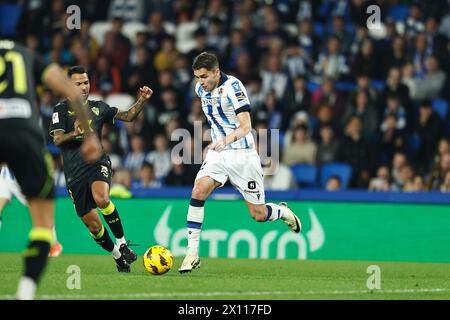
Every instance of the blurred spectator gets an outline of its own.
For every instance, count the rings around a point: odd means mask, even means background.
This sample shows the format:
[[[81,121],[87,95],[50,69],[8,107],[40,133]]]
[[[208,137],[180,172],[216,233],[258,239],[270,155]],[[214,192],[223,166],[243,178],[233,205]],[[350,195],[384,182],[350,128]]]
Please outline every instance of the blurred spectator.
[[[427,189],[430,190],[439,191],[443,185],[444,184],[445,185],[447,181],[446,181],[448,177],[447,178],[449,171],[450,173],[450,153],[446,153],[441,156],[440,160],[439,165],[434,168],[433,169],[431,173],[427,182]]]
[[[308,111],[311,104],[311,96],[310,92],[306,88],[306,80],[304,76],[299,76],[294,79],[293,86],[292,90],[289,90],[287,97],[287,103],[284,107],[283,112],[283,122],[282,129],[285,130],[288,128],[291,116],[300,111]]]
[[[140,169],[144,162],[145,158],[144,145],[144,141],[142,136],[137,135],[133,135],[130,139],[131,141],[130,145],[131,149],[125,156],[124,162],[123,164],[125,169],[129,170],[134,178],[138,177]]]
[[[330,176],[326,184],[326,188],[325,186],[326,191],[339,191],[341,188],[342,187],[340,177],[335,175],[331,176]]]
[[[152,55],[155,54],[161,49],[161,45],[164,39],[169,35],[164,24],[164,18],[162,12],[158,10],[154,10],[156,11],[151,12],[148,18],[148,41],[146,45],[149,48]]]
[[[405,65],[403,73],[403,82],[408,86],[412,100],[419,101],[423,99],[431,99],[439,96],[440,93],[446,79],[446,74],[440,69],[439,64],[435,56],[431,55],[426,60],[426,69],[427,71],[423,78],[413,78],[413,70],[411,65]]]
[[[397,128],[397,119],[395,114],[388,114],[383,121],[381,128],[381,137],[380,146],[381,151],[380,158],[383,163],[387,163],[393,156],[397,151],[406,151],[405,149],[406,139],[404,130]]]
[[[174,164],[170,170],[165,178],[165,185],[170,186],[180,186],[178,187],[187,186],[192,186],[196,175],[197,174],[192,172],[190,166],[181,162]]]
[[[316,50],[318,46],[319,39],[315,34],[314,36],[311,20],[307,19],[300,19],[298,23],[298,33],[295,40],[298,46],[302,49],[304,54],[308,56],[309,60],[315,58],[317,54]]]
[[[352,169],[352,177],[350,183],[350,187],[363,188],[367,188],[369,183],[370,173],[374,167],[373,146],[366,140],[362,134],[362,122],[361,118],[355,115],[350,118],[345,128],[344,136],[342,140],[337,158],[337,160],[345,162],[351,165]]]
[[[282,158],[285,165],[291,166],[295,164],[301,163],[305,163],[314,164],[317,150],[317,146],[308,135],[308,129],[305,125],[301,125],[294,128],[292,135],[292,140],[284,146],[284,149]]]
[[[318,108],[321,104],[326,103],[331,107],[333,118],[338,119],[343,115],[345,108],[345,100],[343,96],[335,87],[335,82],[331,78],[325,77],[322,82],[321,86],[316,90],[312,94],[312,109],[309,111],[315,116],[318,112]]]
[[[41,96],[39,109],[41,116],[41,126],[44,132],[45,137],[47,143],[53,143],[53,138],[49,135],[48,130],[50,126],[52,119],[53,111],[55,103],[55,99],[51,90],[45,89]]]
[[[264,100],[266,102],[255,112],[257,113],[256,118],[260,120],[264,119],[267,123],[269,129],[279,129],[282,124],[282,115],[280,111],[280,105],[277,99],[275,91],[271,90],[267,94]]]
[[[167,71],[171,71],[173,68],[177,57],[179,53],[175,47],[175,40],[173,36],[167,36],[162,40],[161,49],[156,54],[154,60],[154,64],[155,68],[158,72]]]
[[[91,92],[102,95],[102,96],[106,96],[112,93],[121,93],[121,76],[120,71],[117,67],[111,66],[108,60],[105,56],[100,56],[98,59],[97,66],[96,70],[91,74],[91,82],[90,80],[91,88]]]
[[[347,60],[344,55],[340,51],[340,43],[338,38],[332,35],[327,41],[327,51],[319,54],[317,62],[314,67],[314,71],[317,76],[322,77],[329,77],[335,79],[339,79],[343,76],[348,74],[350,70],[347,64]]]
[[[371,179],[368,190],[372,191],[389,191],[390,189],[390,177],[389,170],[388,166],[383,165],[378,168],[376,177]]]
[[[390,190],[397,191],[413,191],[414,187],[414,178],[415,174],[414,170],[410,164],[407,163],[400,167],[400,179],[397,181],[401,183],[392,185],[392,189]]]
[[[132,174],[129,170],[121,168],[115,171],[113,175],[110,192],[110,197],[115,198],[131,198],[132,194],[130,191],[132,180]]]
[[[439,191],[444,192],[450,192],[450,171],[448,171],[445,175],[444,180],[441,184],[439,190]]]
[[[260,73],[262,81],[262,94],[265,95],[271,90],[275,91],[277,99],[284,99],[286,91],[288,84],[288,76],[281,68],[281,61],[279,55],[270,55],[265,58],[264,66]]]
[[[144,162],[141,169],[140,170],[139,175],[137,180],[132,184],[133,188],[157,188],[161,187],[161,182],[156,179],[153,164],[146,162]]]
[[[277,170],[273,174],[265,175],[264,178],[264,189],[267,190],[286,191],[294,189],[297,187],[296,184],[295,179],[291,170],[286,164],[280,163]]]
[[[403,191],[410,192],[420,192],[425,190],[424,180],[423,177],[417,174],[415,174],[412,179],[406,182],[404,187],[403,190]]]
[[[378,128],[378,116],[375,108],[371,100],[367,91],[363,90],[357,91],[354,99],[347,105],[346,110],[342,119],[343,124],[347,123],[351,116],[356,115],[360,117],[363,120],[364,130],[366,137],[372,138],[377,130]]]
[[[327,125],[325,125],[320,128],[320,142],[317,146],[317,150],[315,162],[315,165],[319,167],[327,163],[334,162],[337,156],[339,148],[339,142],[336,138],[332,127]]]
[[[168,148],[168,143],[166,138],[164,134],[157,134],[154,138],[153,142],[155,150],[150,152],[146,157],[146,162],[150,163],[154,166],[155,176],[158,181],[167,175],[171,168],[172,163],[171,158],[170,151]]]
[[[416,131],[420,139],[420,144],[419,148],[417,152],[419,161],[422,169],[429,170],[431,163],[436,152],[438,142],[442,135],[443,124],[441,119],[437,113],[432,109],[431,101],[425,100],[420,104],[419,113],[419,118],[417,124]]]
[[[369,76],[370,78],[379,79],[382,77],[379,66],[378,58],[375,54],[373,44],[370,39],[366,39],[362,41],[360,50],[359,51],[351,65],[351,73],[355,78],[359,75],[364,74]]]
[[[389,123],[385,120],[389,116],[394,116],[396,121],[395,124],[395,129],[401,130],[406,129],[407,121],[407,115],[406,110],[401,104],[399,97],[395,94],[392,93],[388,95],[384,109],[383,115],[383,119],[381,123],[381,131],[386,131]]]
[[[127,80],[126,82],[127,86],[127,91],[129,94],[133,94],[138,91],[141,86],[146,85],[150,85],[156,82],[156,73],[149,55],[147,48],[142,46],[138,46],[135,51],[135,64],[133,64],[126,70]]]
[[[221,56],[224,54],[228,43],[228,37],[225,35],[223,27],[223,22],[217,17],[213,17],[210,21],[209,25],[207,29],[207,45],[212,48]]]
[[[113,171],[121,168],[122,166],[122,161],[121,156],[113,152],[112,144],[110,140],[108,138],[104,138],[100,140],[103,148],[103,150],[109,157],[111,161],[111,167]]]
[[[408,163],[408,161],[407,157],[405,153],[400,151],[395,153],[392,159],[391,174],[390,173],[391,179],[391,188],[398,190],[400,190],[403,183],[400,173],[402,167]]]

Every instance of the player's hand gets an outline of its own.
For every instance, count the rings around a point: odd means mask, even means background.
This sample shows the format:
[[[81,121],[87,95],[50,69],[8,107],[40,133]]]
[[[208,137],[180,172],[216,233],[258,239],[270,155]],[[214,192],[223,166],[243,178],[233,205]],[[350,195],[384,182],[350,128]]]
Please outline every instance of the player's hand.
[[[96,135],[94,134],[90,134],[85,137],[80,149],[82,158],[87,162],[93,162],[99,159],[101,155],[102,151],[102,148],[98,139]]]
[[[74,124],[74,133],[75,137],[81,136],[83,134],[83,130],[81,129],[80,124],[78,120],[76,120]]]
[[[148,86],[145,86],[140,88],[140,98],[145,99],[143,100],[148,100],[152,96],[153,92]]]
[[[216,151],[218,152],[223,151],[226,145],[224,140],[220,140],[218,141],[213,143],[208,146],[208,148]]]

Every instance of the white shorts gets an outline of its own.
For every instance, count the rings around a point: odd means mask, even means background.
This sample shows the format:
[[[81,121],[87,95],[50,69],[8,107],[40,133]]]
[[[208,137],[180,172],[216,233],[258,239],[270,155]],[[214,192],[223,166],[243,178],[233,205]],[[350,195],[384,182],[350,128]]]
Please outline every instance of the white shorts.
[[[25,197],[22,193],[19,185],[16,179],[12,175],[12,174],[6,166],[2,166],[0,173],[0,198],[6,199],[10,201],[13,195],[24,205],[26,206],[27,202]]]
[[[210,177],[221,184],[222,187],[229,178],[232,185],[241,193],[245,200],[253,204],[265,204],[265,197],[263,179],[263,173],[261,165],[260,158],[255,149],[232,149],[219,152],[212,150],[208,150],[204,161],[201,168],[196,176],[196,180],[206,176]]]

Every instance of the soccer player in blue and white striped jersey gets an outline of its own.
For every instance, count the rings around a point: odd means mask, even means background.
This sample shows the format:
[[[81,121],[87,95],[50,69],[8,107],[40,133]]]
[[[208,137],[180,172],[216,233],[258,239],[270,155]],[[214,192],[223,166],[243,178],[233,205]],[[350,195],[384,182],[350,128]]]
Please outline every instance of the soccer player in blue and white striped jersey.
[[[266,203],[263,182],[263,173],[260,158],[255,148],[255,143],[251,132],[250,103],[246,90],[241,81],[220,71],[218,59],[213,53],[203,52],[194,59],[192,68],[197,81],[195,92],[200,97],[203,111],[211,128],[212,143],[209,147],[206,157],[197,175],[193,189],[187,216],[188,244],[188,253],[178,271],[181,273],[188,272],[200,266],[199,251],[199,244],[201,229],[204,217],[204,203],[214,189],[223,186],[229,178],[231,183],[242,195],[253,219],[262,222],[282,219],[294,233],[299,233],[301,228],[300,220],[288,207],[286,203]]]

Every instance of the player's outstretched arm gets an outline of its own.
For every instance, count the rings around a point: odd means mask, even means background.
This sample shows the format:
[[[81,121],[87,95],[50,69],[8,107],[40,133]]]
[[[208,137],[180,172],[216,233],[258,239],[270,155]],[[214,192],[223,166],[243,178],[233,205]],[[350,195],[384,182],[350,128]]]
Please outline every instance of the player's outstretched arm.
[[[101,155],[101,146],[99,141],[95,134],[91,132],[89,125],[90,118],[87,112],[83,107],[82,100],[75,85],[69,81],[69,80],[65,75],[60,67],[56,65],[50,65],[43,76],[43,81],[53,90],[68,98],[72,109],[74,111],[79,122],[82,130],[87,133],[81,147],[81,154],[84,160],[89,161],[96,161]]]
[[[237,117],[240,123],[239,127],[236,128],[233,132],[228,135],[223,139],[211,144],[208,148],[219,152],[223,150],[225,146],[236,141],[237,141],[245,136],[250,132],[251,128],[251,118],[249,112],[242,112],[237,115]]]
[[[149,87],[145,86],[141,88],[140,89],[140,96],[136,103],[131,106],[127,111],[119,111],[115,117],[115,119],[119,120],[128,121],[132,121],[136,118],[143,108],[145,102],[152,96],[153,92]]]

